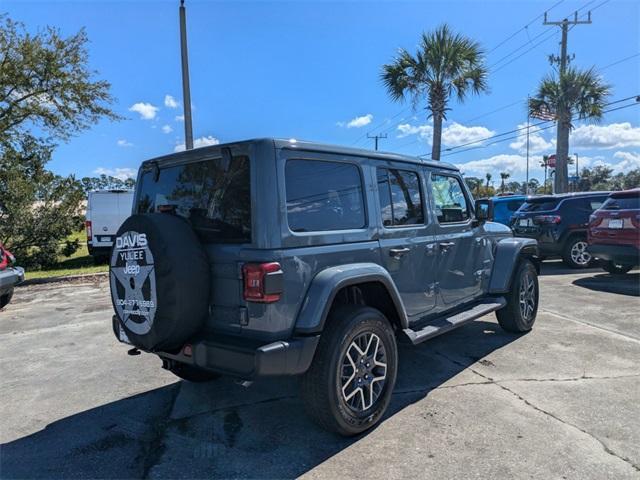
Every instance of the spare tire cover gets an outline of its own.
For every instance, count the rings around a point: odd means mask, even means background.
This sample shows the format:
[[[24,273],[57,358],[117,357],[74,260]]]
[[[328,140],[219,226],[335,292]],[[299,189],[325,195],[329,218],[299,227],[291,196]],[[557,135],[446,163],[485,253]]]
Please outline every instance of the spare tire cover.
[[[110,261],[110,277],[111,297],[118,321],[132,344],[146,350],[168,350],[180,347],[190,337],[200,329],[208,312],[210,277],[208,259],[203,247],[187,221],[174,215],[162,213],[129,216],[118,230]]]

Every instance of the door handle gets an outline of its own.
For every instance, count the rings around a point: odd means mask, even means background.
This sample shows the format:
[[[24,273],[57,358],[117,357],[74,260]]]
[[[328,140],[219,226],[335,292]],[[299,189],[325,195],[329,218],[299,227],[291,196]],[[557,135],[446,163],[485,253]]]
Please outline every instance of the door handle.
[[[441,242],[443,243],[439,243],[439,245],[442,250],[446,250],[455,245],[455,242]]]
[[[402,256],[410,251],[410,249],[405,247],[403,248],[391,248],[389,251],[390,256],[394,258],[398,259]]]

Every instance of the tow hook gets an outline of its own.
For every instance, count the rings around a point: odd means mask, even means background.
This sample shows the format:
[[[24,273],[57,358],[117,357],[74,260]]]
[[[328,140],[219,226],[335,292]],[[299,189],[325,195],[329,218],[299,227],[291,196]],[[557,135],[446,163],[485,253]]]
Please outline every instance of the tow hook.
[[[127,355],[134,356],[142,354],[140,350],[136,348],[133,348],[127,351]]]

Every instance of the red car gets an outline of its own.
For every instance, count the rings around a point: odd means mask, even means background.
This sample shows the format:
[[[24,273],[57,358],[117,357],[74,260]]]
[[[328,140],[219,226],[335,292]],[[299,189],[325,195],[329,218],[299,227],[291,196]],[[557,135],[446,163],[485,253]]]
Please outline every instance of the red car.
[[[24,279],[24,269],[20,267],[14,266],[15,260],[14,256],[0,244],[0,309],[7,305],[13,296],[14,286],[23,281]]]
[[[631,190],[611,193],[602,206],[591,215],[588,230],[588,252],[599,260],[602,267],[609,273],[625,273],[640,264],[640,189]]]

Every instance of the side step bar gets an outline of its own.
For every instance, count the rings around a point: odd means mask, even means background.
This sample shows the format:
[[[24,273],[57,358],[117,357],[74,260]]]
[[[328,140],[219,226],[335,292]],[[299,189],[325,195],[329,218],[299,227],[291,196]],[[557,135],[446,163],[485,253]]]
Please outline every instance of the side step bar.
[[[506,305],[506,300],[502,297],[495,297],[486,299],[467,310],[458,313],[446,315],[435,319],[425,326],[418,330],[414,330],[410,328],[402,330],[405,334],[414,345],[455,329],[479,318],[491,312],[498,310]]]

